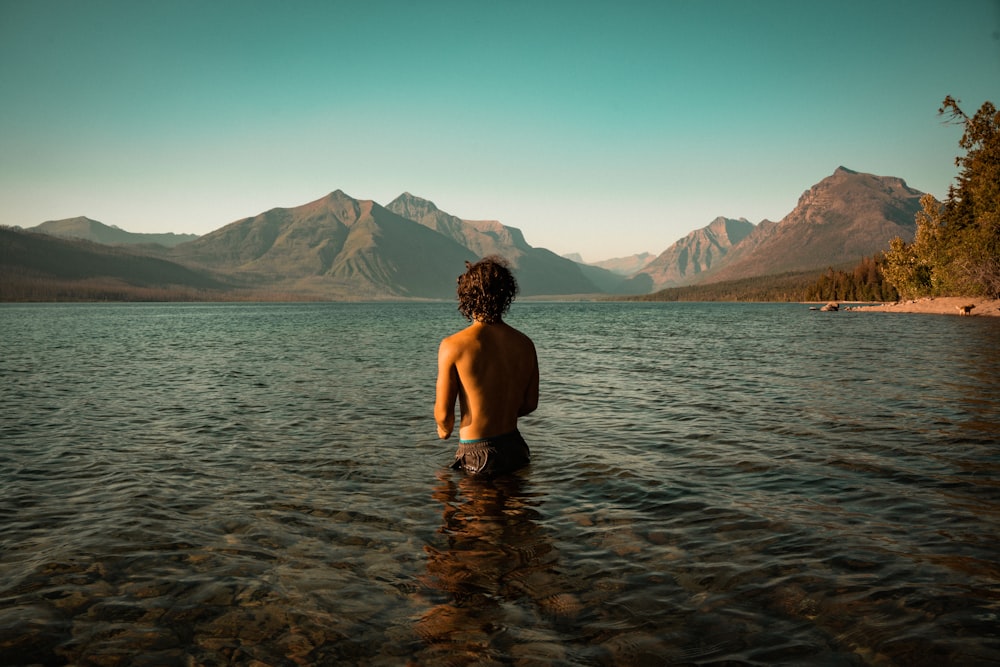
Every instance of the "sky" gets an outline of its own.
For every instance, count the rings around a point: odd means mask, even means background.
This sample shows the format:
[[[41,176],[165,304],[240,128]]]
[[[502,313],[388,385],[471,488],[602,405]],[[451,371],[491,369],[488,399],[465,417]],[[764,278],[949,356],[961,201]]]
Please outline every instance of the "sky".
[[[970,116],[987,100],[1000,106],[1000,0],[841,0],[834,2],[759,0],[588,0],[264,1],[0,0],[0,224],[25,227],[81,215],[133,232],[205,233],[272,208],[299,206],[336,190],[385,205],[406,191],[466,220],[492,219],[522,230],[529,244],[593,261],[659,251],[719,216],[777,221],[792,211],[803,192],[841,167],[901,179],[942,199],[955,178],[961,128],[945,124],[937,112],[946,94],[955,97]]]

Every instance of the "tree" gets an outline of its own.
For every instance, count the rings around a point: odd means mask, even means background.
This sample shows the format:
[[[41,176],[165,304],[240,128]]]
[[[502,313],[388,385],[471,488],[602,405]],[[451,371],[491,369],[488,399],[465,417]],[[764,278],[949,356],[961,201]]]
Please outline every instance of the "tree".
[[[899,236],[890,241],[890,249],[885,253],[886,261],[882,269],[885,278],[897,291],[900,297],[904,299],[912,299],[931,293],[931,267],[922,262],[915,248],[916,243],[907,245]]]
[[[899,298],[898,292],[889,285],[883,274],[884,255],[880,254],[870,258],[865,257],[849,272],[830,268],[813,283],[803,288],[801,299],[805,301],[891,301]]]
[[[1000,114],[991,102],[985,102],[974,116],[969,117],[951,95],[946,97],[938,113],[948,117],[947,122],[963,125],[964,131],[959,145],[967,152],[954,160],[960,171],[943,204],[928,195],[921,200],[922,210],[918,213],[916,239],[908,245],[898,238],[893,240],[886,255],[885,276],[904,298],[932,295],[978,295],[1000,298]]]

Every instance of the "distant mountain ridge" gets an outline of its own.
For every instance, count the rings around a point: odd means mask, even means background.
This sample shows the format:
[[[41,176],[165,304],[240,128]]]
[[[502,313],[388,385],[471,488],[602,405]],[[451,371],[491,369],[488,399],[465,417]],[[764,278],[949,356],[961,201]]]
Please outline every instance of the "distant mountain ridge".
[[[474,260],[476,255],[455,241],[394,213],[370,200],[357,200],[338,190],[323,198],[295,208],[278,208],[232,223],[172,250],[175,259],[207,268],[231,272],[251,280],[326,298],[440,298],[453,293],[455,276],[460,273],[466,260]]]
[[[107,245],[138,245],[155,244],[169,248],[199,238],[194,234],[156,233],[134,233],[110,226],[83,216],[79,217],[45,222],[27,230],[67,238],[75,238]]]
[[[388,210],[440,233],[459,243],[480,257],[496,254],[509,254],[508,259],[515,260],[530,249],[520,230],[502,225],[497,221],[469,221],[441,211],[432,201],[415,196],[409,193],[404,193],[385,206]]]
[[[464,220],[442,211],[431,201],[404,192],[386,207],[403,217],[410,219],[451,239],[468,249],[478,257],[499,255],[507,259],[515,270],[522,295],[561,295],[596,294],[612,290],[623,281],[609,272],[587,268],[545,249],[530,246],[519,229],[506,226],[497,221],[487,220],[472,221]]]
[[[86,232],[118,246],[115,257],[134,252],[132,260],[116,263],[115,280],[128,281],[123,271],[135,270],[145,286],[157,269],[178,277],[177,265],[198,273],[184,279],[193,285],[209,275],[216,285],[321,299],[367,299],[454,298],[455,279],[467,262],[492,253],[509,258],[524,296],[581,296],[605,294],[644,294],[667,287],[716,282],[850,265],[886,249],[895,235],[912,241],[921,193],[907,186],[903,179],[863,174],[842,167],[802,194],[795,208],[779,222],[763,221],[755,225],[745,219],[719,218],[683,237],[647,264],[641,255],[631,259],[639,269],[630,279],[602,267],[582,264],[528,244],[520,230],[493,220],[464,220],[438,209],[432,201],[404,193],[384,207],[373,201],[356,199],[339,190],[302,206],[273,209],[230,223],[206,235],[167,248],[149,243],[152,238],[178,235],[131,234],[83,217],[40,224],[51,230]],[[14,266],[19,275],[57,276],[36,252],[37,268],[6,256],[0,270]],[[143,238],[141,249],[124,249],[121,238]],[[83,258],[93,280],[94,260]],[[62,253],[85,252],[78,247],[58,250]],[[172,265],[157,264],[151,260],[169,260]],[[28,247],[11,242],[9,248]]]
[[[903,179],[856,172],[841,166],[834,173],[803,193],[794,209],[775,225],[760,226],[729,254],[725,263],[708,276],[712,282],[761,275],[760,267],[766,267],[767,273],[773,274],[810,269],[854,265],[862,258],[888,249],[889,242],[897,236],[908,242],[913,240],[916,230],[915,215],[921,209],[920,200],[924,193],[909,187]]]
[[[592,266],[602,268],[622,276],[630,276],[634,275],[640,271],[657,257],[649,252],[643,252],[626,257],[614,258],[588,263]],[[584,263],[582,258],[578,255],[567,255],[568,258],[579,263]]]
[[[513,264],[523,295],[553,295],[598,294],[606,291],[587,276],[583,268],[546,250],[529,246],[520,231],[495,221],[465,221],[437,209],[432,202],[404,193],[386,208],[370,200],[357,200],[338,190],[323,198],[294,208],[277,208],[230,224],[171,250],[171,259],[199,267],[230,273],[259,284],[271,284],[282,291],[297,291],[318,298],[446,298],[454,295],[456,277],[464,271],[465,263],[490,254],[502,255]]]
[[[888,248],[890,239],[898,236],[909,242],[915,235],[915,218],[922,193],[909,187],[902,179],[861,173],[840,166],[834,173],[802,194],[795,209],[778,222],[763,221],[756,226],[745,220],[718,218],[704,228],[694,231],[671,246],[632,279],[652,282],[654,289],[741,279],[758,276],[853,265]]]
[[[47,292],[40,287],[53,282],[57,287],[57,294],[64,291],[60,285],[73,284],[94,294],[115,293],[122,287],[164,289],[206,292],[230,291],[242,287],[211,272],[199,270],[160,258],[137,253],[133,250],[74,238],[63,237],[31,231],[0,227],[0,296],[8,300],[32,300],[32,295],[46,296]]]
[[[731,249],[736,246],[754,231],[755,226],[745,219],[732,219],[719,217],[707,226],[692,232],[674,244],[641,269],[641,273],[649,276],[655,289],[684,285],[698,281],[702,274],[721,264]]]

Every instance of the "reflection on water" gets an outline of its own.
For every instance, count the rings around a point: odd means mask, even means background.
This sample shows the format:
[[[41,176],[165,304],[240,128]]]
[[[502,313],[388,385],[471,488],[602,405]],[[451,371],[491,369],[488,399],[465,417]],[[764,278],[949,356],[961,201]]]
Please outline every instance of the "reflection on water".
[[[793,304],[530,304],[516,304],[510,319],[535,339],[541,365],[542,403],[521,428],[533,452],[531,467],[509,477],[483,482],[446,469],[455,448],[436,439],[431,413],[437,341],[464,323],[451,304],[130,304],[0,307],[0,663],[58,665],[532,664],[607,665],[673,664],[983,665],[1000,663],[1000,322],[979,319],[813,313]]]
[[[543,495],[532,490],[525,471],[487,480],[441,470],[433,496],[442,505],[441,546],[427,545],[427,572],[423,579],[429,600],[435,603],[416,623],[416,632],[429,646],[416,657],[431,664],[454,664],[512,657],[561,658],[565,651],[557,634],[545,629],[561,617],[574,617],[582,610],[577,597],[559,586],[558,555],[537,521]]]

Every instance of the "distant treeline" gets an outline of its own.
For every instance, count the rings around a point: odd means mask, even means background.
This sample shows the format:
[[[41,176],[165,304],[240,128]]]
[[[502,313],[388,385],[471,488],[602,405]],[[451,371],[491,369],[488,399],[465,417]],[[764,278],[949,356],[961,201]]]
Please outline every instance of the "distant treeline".
[[[630,297],[623,299],[631,301],[729,301],[752,302],[787,301],[802,301],[806,286],[819,279],[819,272],[812,271],[803,273],[790,273],[749,278],[715,283],[669,288],[650,294]]]
[[[79,301],[188,301],[205,299],[195,297],[192,291],[141,287],[110,279],[89,279],[83,280],[63,279],[34,275],[5,267],[0,276],[0,302],[56,302]]]
[[[885,259],[881,254],[871,258],[865,258],[853,269],[828,269],[824,272],[808,271],[756,277],[738,280],[665,289],[651,294],[624,298],[630,301],[725,301],[748,302],[797,302],[852,301],[887,302],[898,300],[899,296],[895,289],[885,281],[881,269]]]
[[[0,226],[0,301],[15,302],[112,301],[298,301],[311,300],[308,296],[291,294],[254,286],[230,284],[213,275],[140,253],[134,249],[109,246],[76,239],[64,239]]]
[[[815,272],[782,274],[709,284],[666,289],[652,294],[626,297],[608,297],[617,300],[642,301],[819,302],[824,301],[856,301],[889,302],[899,300],[893,287],[883,281],[873,259],[867,259],[850,271],[829,269],[820,275]],[[108,278],[95,278],[80,280],[57,279],[5,272],[0,277],[0,302],[226,302],[249,301],[308,301],[316,298],[301,294],[263,290],[220,290],[183,287],[152,287],[132,285],[122,281]]]
[[[851,301],[874,302],[893,302],[899,299],[898,290],[885,280],[882,268],[885,262],[884,255],[880,254],[870,258],[865,258],[851,271],[829,269],[804,291],[799,301]]]
[[[32,277],[28,275],[3,272],[0,276],[0,302],[249,302],[272,301],[309,301],[313,298],[299,294],[261,290],[236,290],[202,289],[179,286],[156,287],[140,286],[109,278],[95,278],[79,280],[55,279],[48,277]]]

